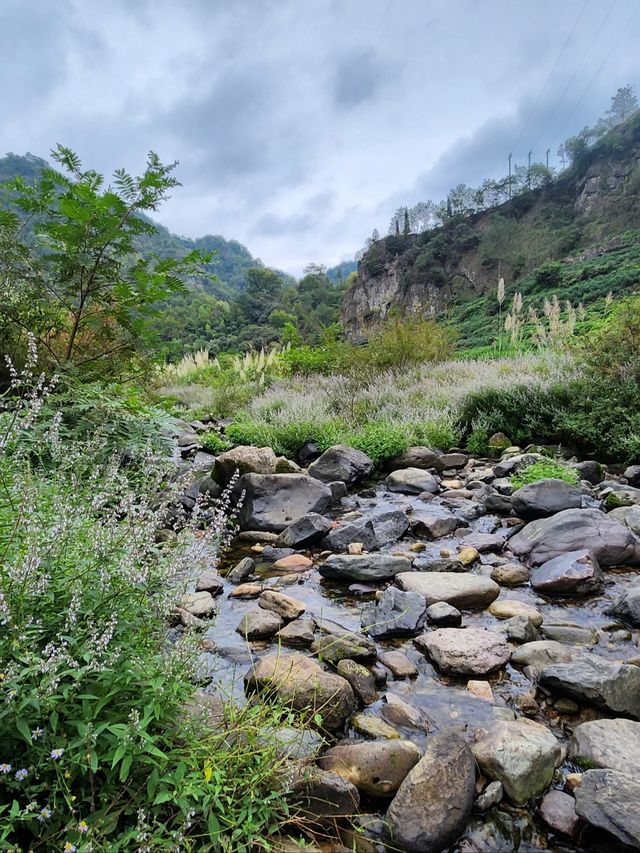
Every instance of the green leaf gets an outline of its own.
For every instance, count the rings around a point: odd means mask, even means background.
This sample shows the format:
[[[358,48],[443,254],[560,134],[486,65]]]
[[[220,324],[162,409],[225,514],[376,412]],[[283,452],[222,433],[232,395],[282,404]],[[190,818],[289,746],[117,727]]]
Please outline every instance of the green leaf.
[[[30,728],[24,719],[18,719],[16,722],[16,727],[19,732],[27,743],[31,745],[31,732]]]
[[[122,762],[120,769],[119,778],[119,782],[124,782],[128,779],[130,769],[133,761],[133,756],[127,755]]]
[[[115,752],[112,760],[111,769],[113,769],[117,764],[126,754],[128,750],[128,744],[122,744],[118,746]]]
[[[159,792],[156,796],[153,801],[153,806],[158,805],[169,801],[173,799],[173,791],[168,790],[164,790]]]
[[[221,827],[219,822],[214,812],[210,810],[207,820],[207,825],[209,833],[210,839],[215,842],[217,840],[217,836],[221,833]]]

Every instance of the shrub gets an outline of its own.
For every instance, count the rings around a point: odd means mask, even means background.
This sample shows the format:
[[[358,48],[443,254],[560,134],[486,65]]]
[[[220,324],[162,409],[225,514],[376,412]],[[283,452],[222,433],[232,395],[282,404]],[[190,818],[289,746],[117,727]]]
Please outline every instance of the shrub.
[[[394,315],[380,329],[371,336],[367,349],[367,356],[380,369],[390,368],[405,369],[410,365],[428,362],[442,361],[451,355],[455,335],[451,329],[430,319],[425,319],[415,315]]]
[[[577,472],[566,464],[559,460],[549,459],[545,459],[530,464],[519,471],[510,478],[512,485],[517,489],[525,485],[544,479],[552,478],[562,480],[570,484],[574,485],[578,483],[579,479]]]
[[[213,454],[219,454],[230,448],[230,444],[227,440],[214,430],[210,430],[200,438],[200,445],[203,450]]]
[[[387,423],[374,421],[364,425],[361,429],[355,431],[346,443],[367,454],[377,466],[403,452],[409,445],[406,429],[401,426]]]

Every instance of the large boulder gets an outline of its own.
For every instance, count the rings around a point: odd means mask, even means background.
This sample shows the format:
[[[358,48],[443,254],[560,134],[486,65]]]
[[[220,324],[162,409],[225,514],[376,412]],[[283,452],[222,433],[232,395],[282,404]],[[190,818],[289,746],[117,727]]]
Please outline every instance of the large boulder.
[[[563,510],[581,507],[582,499],[580,490],[562,480],[552,478],[548,478],[523,486],[515,491],[512,496],[512,509],[517,517],[527,520],[531,520],[551,516]]]
[[[624,714],[640,720],[640,667],[608,661],[599,656],[585,652],[566,663],[559,663],[545,667],[540,674],[540,685],[552,691],[576,699],[590,702],[611,712]]]
[[[334,772],[346,779],[363,792],[372,796],[387,797],[395,793],[406,776],[422,757],[420,749],[408,740],[386,739],[354,743],[344,743],[330,748],[317,762],[322,769]]]
[[[273,693],[281,703],[294,709],[312,716],[318,713],[322,716],[322,724],[327,730],[340,729],[357,708],[357,703],[351,687],[345,679],[332,673],[327,672],[314,660],[298,653],[288,654],[269,654],[260,660],[245,676],[245,688],[247,692],[255,691]]]
[[[640,465],[631,465],[625,469],[623,476],[628,482],[630,486],[636,487],[640,487]]]
[[[615,616],[632,625],[640,627],[640,581],[636,581],[624,591],[613,605],[608,608],[607,612],[611,615]]]
[[[240,527],[244,530],[280,532],[309,513],[323,513],[329,506],[332,500],[332,493],[329,487],[304,474],[275,474],[269,475],[249,473],[242,476],[235,489],[238,495],[244,492],[244,499],[239,514]]]
[[[464,831],[471,814],[475,792],[475,760],[463,737],[453,730],[444,730],[430,738],[423,757],[408,774],[400,786],[386,814],[386,832],[393,848],[413,853],[438,853],[451,845]]]
[[[373,551],[398,540],[405,534],[409,527],[409,520],[406,514],[400,510],[389,510],[360,518],[347,523],[337,523],[329,532],[321,544],[326,548],[335,552],[346,552],[350,544],[354,542],[360,542],[366,550]]]
[[[345,445],[335,445],[327,450],[317,459],[309,465],[308,471],[311,476],[325,483],[341,481],[350,486],[371,475],[374,469],[374,464],[370,458],[361,451]]]
[[[386,488],[390,491],[405,494],[419,494],[425,492],[435,494],[439,490],[438,482],[433,476],[423,469],[417,468],[407,468],[395,470],[387,477],[385,482]]]
[[[594,555],[586,549],[562,554],[548,561],[531,572],[530,581],[532,588],[540,593],[551,596],[583,596],[602,591],[604,584],[604,576]]]
[[[267,474],[274,474],[277,466],[277,458],[273,450],[268,447],[238,446],[221,454],[216,458],[213,473],[214,480],[222,485],[227,485],[237,469],[240,476],[248,473]]]
[[[636,564],[640,562],[640,542],[633,535],[629,529],[596,508],[564,510],[549,518],[536,520],[528,524],[509,540],[509,546],[515,555],[528,557],[531,564],[540,565],[564,553],[585,549],[593,553],[600,566],[604,567],[628,564]]]
[[[407,558],[384,554],[350,555],[340,555],[332,554],[319,567],[319,572],[323,577],[336,580],[375,581],[387,580],[401,573],[409,572],[411,568],[411,562]]]
[[[513,720],[498,720],[491,724],[489,728],[472,747],[472,751],[484,773],[491,778],[502,782],[505,792],[516,805],[523,805],[529,800],[544,791],[551,781],[556,766],[560,763],[562,751],[559,742],[546,726],[525,718]]]
[[[640,800],[640,782],[636,777],[611,769],[588,770],[582,775],[581,782],[575,791],[577,814],[590,824],[606,831],[623,843],[634,849],[640,849],[640,810],[636,807]]]
[[[395,583],[401,590],[420,593],[425,599],[428,606],[440,601],[444,601],[459,609],[484,609],[500,594],[500,587],[488,577],[466,573],[450,572],[403,572],[396,575]]]
[[[387,462],[385,466],[386,470],[393,471],[398,469],[415,468],[423,469],[432,468],[436,466],[439,454],[427,447],[419,446],[409,448],[401,454]]]
[[[317,513],[312,512],[303,516],[283,530],[276,541],[276,547],[295,548],[303,548],[314,544],[321,540],[332,529],[332,521]]]
[[[495,632],[482,628],[439,628],[417,637],[414,642],[421,650],[425,651],[441,672],[456,675],[484,675],[505,665],[512,655],[504,634]]]
[[[592,768],[608,768],[640,777],[640,722],[619,718],[587,721],[577,726],[574,730],[569,746],[569,756],[578,763],[583,763]]]
[[[395,587],[389,587],[382,594],[373,608],[365,609],[362,616],[361,624],[363,628],[370,636],[378,638],[389,636],[411,635],[421,630],[426,620],[427,614],[427,606],[423,596],[415,592],[404,592]]]
[[[627,527],[636,537],[640,537],[640,506],[636,505],[628,505],[630,506],[619,507],[612,510],[608,513],[609,517],[614,519]]]

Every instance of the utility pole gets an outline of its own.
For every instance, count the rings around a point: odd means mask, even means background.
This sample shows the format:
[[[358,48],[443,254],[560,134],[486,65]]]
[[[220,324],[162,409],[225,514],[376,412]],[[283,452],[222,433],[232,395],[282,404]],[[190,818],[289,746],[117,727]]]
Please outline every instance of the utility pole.
[[[530,170],[531,168],[531,159],[532,153],[531,149],[528,153],[528,164],[527,179],[527,183],[530,190],[531,184]]]
[[[547,170],[549,167],[549,158],[550,148],[548,148],[545,153],[546,155],[546,164]]]
[[[512,197],[512,186],[511,182],[512,168],[512,153],[508,154],[509,174],[509,180],[508,184],[509,192],[509,201]]]

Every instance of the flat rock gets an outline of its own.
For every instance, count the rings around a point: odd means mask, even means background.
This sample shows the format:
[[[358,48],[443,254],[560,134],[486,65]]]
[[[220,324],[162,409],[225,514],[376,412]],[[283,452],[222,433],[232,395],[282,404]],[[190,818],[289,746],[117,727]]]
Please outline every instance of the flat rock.
[[[575,655],[575,650],[557,641],[545,640],[538,640],[522,645],[512,653],[511,664],[521,667],[532,666],[539,672],[548,666],[558,663],[569,663]]]
[[[526,556],[532,565],[540,565],[565,553],[587,548],[593,554],[601,567],[640,563],[640,543],[628,528],[596,508],[564,510],[548,518],[530,522],[509,540],[509,548],[518,556]]]
[[[245,491],[245,498],[239,513],[239,521],[241,529],[264,530],[279,533],[309,513],[323,514],[332,501],[332,491],[317,479],[303,474],[258,474],[250,473],[242,476],[238,482],[235,490],[238,495]]]
[[[336,481],[341,481],[350,486],[371,475],[374,469],[374,465],[372,461],[367,455],[360,451],[345,445],[335,445],[327,450],[307,467],[310,476],[325,483]]]
[[[279,592],[272,590],[264,590],[260,596],[258,603],[259,607],[273,612],[284,620],[295,620],[305,612],[306,606],[303,602]]]
[[[424,597],[428,606],[442,600],[460,609],[483,609],[498,597],[501,588],[488,577],[466,573],[450,572],[402,572],[396,575],[395,584],[405,591],[418,592]]]
[[[312,618],[297,619],[287,625],[278,631],[276,638],[285,645],[292,646],[309,646],[313,643],[316,624]]]
[[[596,655],[585,652],[568,663],[555,664],[544,668],[540,674],[540,684],[552,691],[579,700],[587,701],[612,712],[625,714],[640,719],[640,667],[608,661]]]
[[[386,833],[392,845],[409,853],[438,853],[451,845],[463,832],[471,815],[475,793],[475,763],[472,753],[461,735],[451,730],[443,730],[430,739],[423,757],[412,769],[401,784],[387,812],[386,819]]]
[[[512,508],[517,517],[526,520],[548,517],[566,509],[580,509],[582,502],[580,489],[567,483],[561,479],[548,478],[523,486],[515,491],[512,496]]]
[[[503,549],[505,541],[504,535],[492,533],[472,533],[464,537],[463,546],[473,548],[481,554],[492,552],[499,552]]]
[[[425,599],[417,592],[404,592],[395,587],[390,587],[385,590],[372,608],[368,608],[363,611],[361,624],[366,633],[373,637],[398,636],[411,635],[421,630],[426,620],[427,610]]]
[[[640,811],[636,806],[640,801],[640,781],[636,778],[612,769],[599,769],[586,771],[582,776],[580,785],[575,789],[576,809],[577,814],[590,824],[608,832],[624,844],[635,849],[640,849]]]
[[[599,640],[598,633],[593,629],[571,624],[564,624],[544,623],[541,627],[541,634],[545,639],[554,640],[567,645],[574,645],[593,646],[597,644]]]
[[[522,601],[515,599],[499,599],[491,604],[489,608],[489,612],[498,619],[509,619],[513,617],[523,615],[527,617],[535,627],[539,627],[543,621],[542,613],[534,607]]]
[[[533,589],[540,593],[551,596],[583,596],[602,591],[604,584],[604,577],[596,558],[587,550],[568,552],[552,559],[543,564],[531,572],[530,582]]]
[[[352,718],[350,722],[355,731],[364,736],[371,738],[377,738],[396,739],[400,737],[396,729],[382,720],[378,717],[369,714],[361,713],[357,713]]]
[[[425,651],[441,671],[457,675],[484,675],[505,665],[512,656],[504,635],[481,628],[440,628],[417,637],[414,642],[421,650]]]
[[[384,718],[395,725],[417,728],[421,729],[425,727],[425,718],[421,710],[407,702],[400,697],[392,693],[388,692],[383,695],[384,703],[381,708],[380,712]]]
[[[402,651],[393,650],[385,652],[379,654],[378,658],[381,663],[388,668],[396,679],[402,679],[417,676],[418,670],[411,660]]]
[[[361,791],[375,797],[387,797],[394,794],[411,769],[419,762],[422,756],[420,749],[408,740],[392,739],[341,744],[330,748],[317,762],[322,769],[337,773],[353,784]]]
[[[544,791],[551,781],[555,768],[561,760],[561,747],[555,736],[544,726],[525,717],[510,721],[502,720],[495,721],[472,747],[473,753],[484,773],[491,778],[500,780],[508,797],[517,805],[523,805],[530,799]]]
[[[247,583],[241,583],[229,592],[228,598],[247,599],[257,598],[261,594],[264,589],[263,583],[257,582],[249,582]]]
[[[257,610],[248,612],[244,615],[235,630],[243,637],[248,640],[261,639],[269,638],[282,628],[283,624],[283,620],[274,613],[268,611]]]
[[[201,618],[211,616],[215,610],[215,602],[211,594],[205,591],[183,594],[178,606],[193,616]]]
[[[620,718],[588,721],[579,725],[574,729],[569,746],[569,756],[578,763],[585,762],[592,768],[608,768],[640,778],[640,722]]]
[[[403,572],[409,572],[411,568],[411,562],[407,558],[383,554],[351,555],[342,555],[332,554],[319,567],[320,574],[324,577],[335,580],[376,581],[387,580]]]
[[[385,486],[389,491],[415,495],[425,492],[433,494],[437,493],[439,488],[437,479],[423,469],[410,467],[403,469],[397,469],[388,476],[385,482]]]

